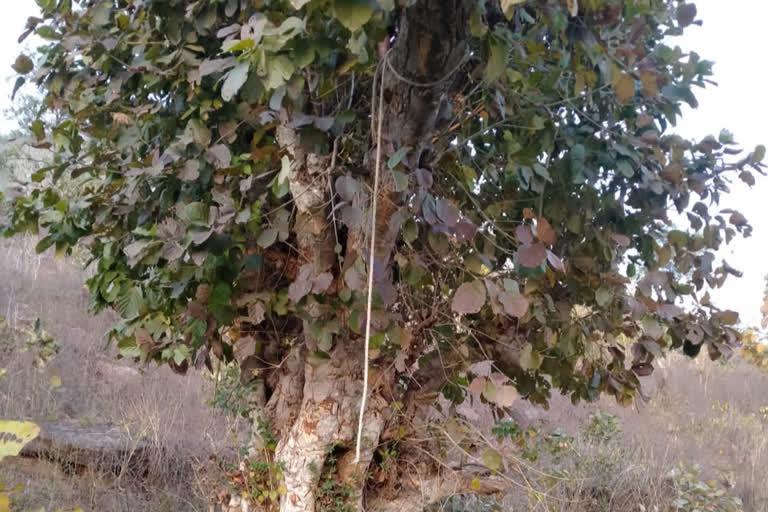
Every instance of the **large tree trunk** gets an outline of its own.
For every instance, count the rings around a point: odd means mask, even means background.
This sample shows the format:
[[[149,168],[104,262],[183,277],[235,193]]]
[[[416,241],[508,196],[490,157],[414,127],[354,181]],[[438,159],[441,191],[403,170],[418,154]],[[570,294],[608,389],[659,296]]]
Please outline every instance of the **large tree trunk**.
[[[303,402],[297,419],[290,431],[281,441],[277,451],[277,458],[285,464],[283,472],[288,493],[281,504],[281,512],[315,511],[316,488],[327,456],[336,443],[350,449],[355,435],[361,391],[361,364],[358,350],[349,351],[341,345],[333,354],[329,362],[315,368],[306,363]],[[384,410],[387,403],[376,395],[370,402],[366,415],[362,456],[358,466],[348,469],[350,484],[355,483],[359,493],[355,501],[362,500],[363,476],[367,470],[384,425]]]
[[[363,451],[360,462],[354,465],[352,458],[362,387],[363,341],[354,337],[338,340],[327,363],[313,367],[305,356],[317,347],[306,321],[303,338],[308,349],[302,351],[303,376],[294,375],[285,390],[276,390],[266,408],[277,417],[293,419],[292,425],[277,429],[281,436],[276,453],[277,459],[282,463],[287,492],[281,501],[280,512],[314,512],[317,498],[317,485],[329,452],[336,447],[342,449],[337,468],[341,479],[357,491],[353,506],[362,511],[365,478],[388,416],[387,400],[378,392],[372,392],[365,415]],[[395,148],[410,145],[409,166],[413,168],[428,166],[430,140],[437,129],[441,110],[449,101],[459,82],[459,73],[454,73],[467,55],[468,21],[475,2],[471,0],[423,0],[403,12],[395,42],[389,56],[390,63],[381,67],[387,101],[384,105],[382,143]],[[289,181],[297,212],[297,242],[301,262],[312,264],[311,279],[331,270],[335,263],[335,227],[328,221],[329,185],[331,158],[305,153],[297,142],[296,133],[284,125],[278,129],[278,142],[292,154],[292,165]],[[392,228],[392,217],[402,206],[387,176],[383,176],[377,211],[376,261],[388,265],[399,231]],[[369,235],[364,232],[349,234],[346,258],[347,264],[364,251],[361,242]],[[429,502],[445,491],[455,492],[460,479],[449,480],[449,486],[442,480],[428,485]],[[424,501],[408,498],[407,502],[398,501],[398,510],[417,510]],[[380,369],[379,380],[395,382],[394,366]],[[297,383],[303,381],[300,405],[297,410]],[[283,391],[291,394],[286,400],[279,396]],[[435,82],[440,82],[428,87],[414,85]],[[375,510],[395,510],[390,506],[380,508]],[[396,77],[392,69],[407,80]],[[393,397],[390,389],[386,398]]]

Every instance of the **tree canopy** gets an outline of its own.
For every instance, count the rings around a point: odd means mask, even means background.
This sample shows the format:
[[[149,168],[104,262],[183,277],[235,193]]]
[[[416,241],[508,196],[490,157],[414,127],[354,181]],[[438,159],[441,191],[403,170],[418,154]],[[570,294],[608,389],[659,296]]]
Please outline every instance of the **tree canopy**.
[[[555,389],[577,402],[608,393],[625,405],[641,394],[640,379],[666,351],[682,348],[688,355],[728,356],[740,340],[737,313],[713,305],[708,292],[738,272],[716,255],[723,244],[752,231],[742,213],[717,207],[734,178],[752,185],[764,168],[765,146],[742,154],[728,131],[693,142],[673,133],[683,105],[697,107],[695,89],[712,83],[712,62],[674,46],[675,37],[698,21],[693,3],[659,0],[39,0],[41,15],[29,19],[22,39],[33,32],[45,41],[34,60],[22,54],[15,63],[19,88],[28,80],[44,93],[44,110],[57,115],[30,122],[32,144],[54,151],[54,163],[35,172],[27,195],[6,198],[2,233],[40,232],[39,251],[87,246],[96,272],[88,282],[93,310],[116,309],[123,319],[111,332],[123,356],[167,363],[180,373],[217,359],[239,362],[245,379],[263,383],[259,417],[271,423],[284,484],[280,510],[314,510],[316,477],[304,466],[322,463],[331,446],[351,447],[360,396],[368,271],[373,275],[370,400],[366,423],[366,467],[380,442],[405,442],[434,420],[425,410],[430,404],[449,418],[460,404],[486,403],[503,411],[522,398],[544,406]],[[482,458],[489,469],[500,470],[504,463],[498,453]],[[372,217],[376,226],[373,259],[369,253]]]

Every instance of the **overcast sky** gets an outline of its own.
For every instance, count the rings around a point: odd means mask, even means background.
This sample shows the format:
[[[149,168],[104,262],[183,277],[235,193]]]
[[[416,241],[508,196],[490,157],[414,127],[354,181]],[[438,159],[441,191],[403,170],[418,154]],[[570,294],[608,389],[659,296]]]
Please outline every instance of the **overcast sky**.
[[[686,50],[693,49],[704,58],[715,61],[715,79],[720,86],[696,92],[701,106],[696,110],[687,109],[676,131],[687,138],[700,138],[708,134],[718,134],[722,128],[728,128],[748,152],[758,144],[768,144],[768,68],[768,3],[763,0],[698,0],[696,4],[703,27],[693,26],[686,31],[686,36],[672,40]],[[738,209],[753,223],[755,229],[750,239],[736,241],[721,253],[730,264],[744,272],[743,279],[731,279],[724,288],[712,294],[720,307],[738,310],[745,324],[756,325],[759,321],[765,276],[768,272],[768,178],[758,178],[757,185],[751,189],[740,183],[734,183],[731,194],[725,198],[723,206]],[[11,64],[19,52],[17,38],[23,29],[27,17],[36,13],[34,0],[5,0],[0,21],[0,111],[9,105],[13,80]],[[0,116],[0,132],[14,128],[14,123]]]

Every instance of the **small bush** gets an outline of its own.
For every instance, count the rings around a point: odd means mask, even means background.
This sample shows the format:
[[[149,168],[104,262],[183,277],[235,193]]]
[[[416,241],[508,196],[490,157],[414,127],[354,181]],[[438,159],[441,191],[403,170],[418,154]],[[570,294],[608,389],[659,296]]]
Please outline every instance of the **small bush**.
[[[676,493],[676,498],[671,504],[671,510],[678,512],[743,512],[741,499],[727,494],[725,490],[714,481],[704,482],[699,479],[700,471],[697,466],[690,467],[682,464],[679,468],[674,469],[669,474]]]
[[[589,440],[596,443],[609,443],[615,440],[622,431],[618,418],[612,413],[604,411],[598,411],[590,416],[588,423],[584,427],[584,436]]]

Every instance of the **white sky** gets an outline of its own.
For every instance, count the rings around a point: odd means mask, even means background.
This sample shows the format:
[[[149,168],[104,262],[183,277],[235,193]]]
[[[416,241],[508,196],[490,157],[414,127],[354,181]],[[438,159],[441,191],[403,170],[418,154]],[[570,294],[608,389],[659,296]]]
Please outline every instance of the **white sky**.
[[[676,132],[686,137],[700,138],[708,134],[717,135],[721,128],[728,128],[749,152],[759,143],[768,144],[768,92],[768,61],[765,56],[768,48],[768,2],[762,0],[700,0],[696,2],[699,14],[698,18],[704,21],[703,27],[691,26],[684,37],[676,40],[682,48],[696,50],[703,58],[715,61],[715,79],[720,87],[697,91],[700,107],[696,110],[686,110]],[[722,307],[739,311],[745,324],[756,325],[759,321],[765,276],[768,272],[768,178],[757,177],[757,185],[751,189],[739,182],[732,187],[733,193],[726,197],[722,206],[740,210],[754,225],[753,237],[745,240],[739,239],[720,252],[730,264],[744,272],[743,279],[731,278],[724,288],[714,293],[715,301]],[[6,0],[0,22],[0,111],[8,106],[14,78],[10,65],[19,53],[18,36],[22,31],[27,17],[36,13],[34,0]],[[0,133],[16,126],[0,115]]]

